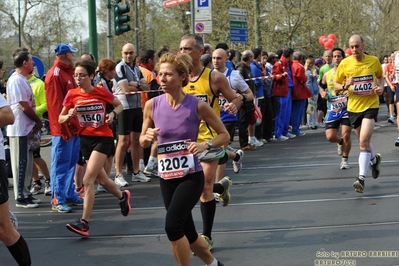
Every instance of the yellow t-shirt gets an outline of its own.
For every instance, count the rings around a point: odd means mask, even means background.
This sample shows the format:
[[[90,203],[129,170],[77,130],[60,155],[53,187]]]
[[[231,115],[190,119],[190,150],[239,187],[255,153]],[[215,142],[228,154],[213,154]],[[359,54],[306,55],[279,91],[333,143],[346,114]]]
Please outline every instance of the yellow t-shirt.
[[[334,69],[332,69],[326,72],[326,82],[328,91],[328,95],[332,95],[335,96],[334,83],[335,74]]]
[[[190,81],[183,89],[184,92],[195,96],[199,99],[209,104],[212,108],[217,116],[220,117],[220,109],[219,105],[218,96],[214,95],[211,89],[211,74],[210,76],[211,70],[208,68],[204,68],[204,69],[196,81]],[[214,129],[209,126],[206,122],[202,121],[200,122],[199,132],[197,141],[201,143],[214,138],[217,134]]]
[[[349,95],[348,100],[348,106],[347,110],[351,112],[359,113],[371,108],[379,108],[379,97],[372,89],[378,85],[377,78],[380,78],[383,74],[382,67],[377,57],[364,54],[364,59],[360,62],[356,61],[353,56],[350,56],[341,61],[340,65],[339,65],[335,75],[335,82],[338,83],[343,84],[346,79],[352,77],[354,78],[354,84],[348,88]]]

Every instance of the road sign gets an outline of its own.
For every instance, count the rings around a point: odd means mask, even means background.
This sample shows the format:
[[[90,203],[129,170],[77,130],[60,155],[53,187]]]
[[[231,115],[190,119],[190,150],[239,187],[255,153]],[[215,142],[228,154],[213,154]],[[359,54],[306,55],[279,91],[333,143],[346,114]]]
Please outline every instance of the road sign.
[[[196,22],[195,25],[195,29],[196,33],[200,33],[202,34],[207,33],[211,33],[212,31],[212,22],[210,21],[205,21],[201,22]]]
[[[229,15],[230,21],[241,21],[246,22],[247,18],[246,16],[245,16]]]
[[[237,29],[231,28],[230,30],[230,34],[233,35],[248,35],[248,30],[246,29]]]
[[[195,12],[194,16],[195,22],[195,29],[196,33],[212,33],[212,13],[211,0],[194,0],[195,2]],[[205,27],[201,28],[199,23],[203,24],[204,26]],[[198,25],[199,27],[196,26]]]
[[[244,43],[248,42],[248,37],[247,35],[237,36],[238,35],[232,36],[232,35],[230,36],[231,42],[244,42]]]
[[[43,77],[45,73],[45,67],[43,62],[40,58],[36,56],[32,56],[32,60],[34,61],[34,68],[35,76],[40,77],[38,78],[43,78]]]
[[[230,21],[230,28],[246,29],[248,28],[247,26],[247,22],[240,22]]]
[[[229,8],[230,30],[230,36],[231,42],[248,42],[248,35],[247,16],[247,12],[245,9],[233,8]]]
[[[195,28],[196,32],[201,33],[204,31],[205,27],[205,25],[201,22],[197,23],[196,22]]]
[[[231,6],[229,9],[229,15],[245,16],[247,16],[247,12],[246,9],[232,8]]]

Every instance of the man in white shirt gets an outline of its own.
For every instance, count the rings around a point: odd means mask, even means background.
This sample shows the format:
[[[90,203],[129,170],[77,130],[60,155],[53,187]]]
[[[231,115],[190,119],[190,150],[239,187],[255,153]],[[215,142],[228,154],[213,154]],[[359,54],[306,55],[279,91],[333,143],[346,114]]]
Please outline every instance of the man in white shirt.
[[[14,190],[16,203],[16,207],[29,208],[36,208],[41,200],[33,198],[29,190],[32,175],[33,163],[33,152],[29,150],[28,143],[28,135],[41,130],[42,122],[35,112],[35,104],[32,90],[26,78],[33,69],[34,64],[31,55],[26,51],[20,51],[15,53],[14,60],[15,71],[8,80],[7,85],[7,97],[15,118],[14,124],[7,126],[7,134],[9,138],[12,170],[14,178]]]

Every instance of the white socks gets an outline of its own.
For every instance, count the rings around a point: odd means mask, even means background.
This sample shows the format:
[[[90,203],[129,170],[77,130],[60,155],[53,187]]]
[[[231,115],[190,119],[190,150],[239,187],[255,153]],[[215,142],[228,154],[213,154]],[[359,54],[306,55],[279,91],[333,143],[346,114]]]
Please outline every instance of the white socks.
[[[371,153],[370,151],[360,151],[359,158],[359,175],[364,177],[366,176],[369,165],[370,165]]]

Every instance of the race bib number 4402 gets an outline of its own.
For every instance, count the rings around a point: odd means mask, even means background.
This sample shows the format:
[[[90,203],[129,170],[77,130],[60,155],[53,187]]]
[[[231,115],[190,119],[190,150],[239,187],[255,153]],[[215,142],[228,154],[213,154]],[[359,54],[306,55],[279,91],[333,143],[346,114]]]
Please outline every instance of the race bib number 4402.
[[[360,95],[358,96],[366,95],[370,95],[374,86],[374,80],[373,75],[366,75],[362,76],[359,76],[353,77],[354,83],[352,86],[352,90],[354,95]]]
[[[194,155],[188,151],[188,145],[183,143],[191,140],[180,140],[175,142],[163,143],[158,145],[158,171],[161,178],[165,179],[181,178],[187,175],[187,174],[195,172]]]

